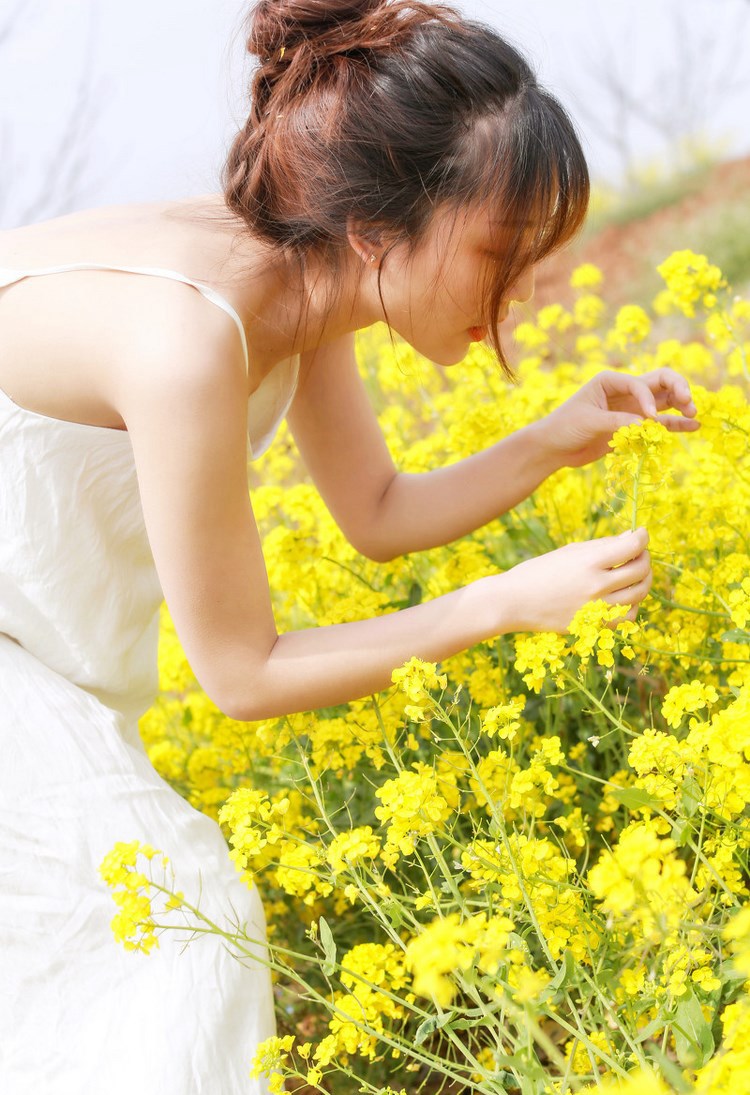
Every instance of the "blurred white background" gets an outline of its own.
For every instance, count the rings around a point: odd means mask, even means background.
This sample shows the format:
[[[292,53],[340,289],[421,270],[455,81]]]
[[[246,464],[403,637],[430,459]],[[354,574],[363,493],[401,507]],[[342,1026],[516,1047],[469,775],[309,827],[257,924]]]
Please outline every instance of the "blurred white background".
[[[13,227],[88,206],[184,196],[218,190],[221,161],[245,110],[248,64],[244,50],[243,23],[250,5],[239,0],[133,0],[119,5],[95,0],[0,0],[0,227]],[[750,152],[750,83],[747,60],[750,49],[750,0],[460,0],[462,11],[499,29],[529,56],[543,83],[558,94],[579,125],[595,178],[619,184],[654,159],[677,166],[695,154],[684,150],[687,141],[734,156]]]

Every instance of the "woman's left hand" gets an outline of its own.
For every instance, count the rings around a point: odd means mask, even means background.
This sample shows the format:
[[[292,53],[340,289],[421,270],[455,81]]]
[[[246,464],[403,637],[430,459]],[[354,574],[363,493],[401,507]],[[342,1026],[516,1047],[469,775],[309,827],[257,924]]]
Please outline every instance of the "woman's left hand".
[[[698,430],[701,424],[693,419],[696,413],[688,382],[672,369],[664,367],[637,377],[609,370],[599,373],[559,407],[539,422],[545,446],[562,466],[579,467],[598,459],[608,452],[608,443],[618,428],[650,418],[677,432],[686,432]],[[679,411],[679,415],[659,414],[669,408]]]

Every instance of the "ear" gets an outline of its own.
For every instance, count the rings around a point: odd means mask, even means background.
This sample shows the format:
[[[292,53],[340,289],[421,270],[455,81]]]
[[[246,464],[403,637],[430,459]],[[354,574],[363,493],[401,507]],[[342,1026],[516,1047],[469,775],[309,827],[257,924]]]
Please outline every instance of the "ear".
[[[375,267],[379,266],[385,248],[380,231],[370,226],[366,226],[350,218],[347,227],[347,240],[352,249],[365,265]]]

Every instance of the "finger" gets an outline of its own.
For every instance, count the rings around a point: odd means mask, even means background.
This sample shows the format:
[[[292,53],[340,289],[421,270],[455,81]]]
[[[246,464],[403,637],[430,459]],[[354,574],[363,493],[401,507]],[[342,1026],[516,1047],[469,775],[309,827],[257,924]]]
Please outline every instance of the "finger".
[[[646,597],[651,587],[653,579],[653,575],[650,571],[641,581],[604,595],[603,599],[608,603],[613,604],[626,604],[637,605]]]
[[[642,378],[632,376],[628,374],[611,372],[602,373],[602,382],[606,396],[628,395],[632,397],[641,410],[642,416],[654,419],[658,414],[654,395],[649,384]]]
[[[698,412],[693,401],[690,386],[686,379],[669,367],[663,367],[650,373],[644,375],[643,379],[652,391],[660,409],[671,406],[691,418]]]
[[[690,416],[694,415],[697,411],[691,396],[686,399],[679,397],[670,389],[660,388],[653,392],[658,410],[665,410],[671,408],[678,410]]]
[[[648,543],[649,536],[647,530],[643,527],[624,533],[619,536],[605,538],[600,542],[602,546],[602,555],[600,561],[603,569],[611,569],[615,567],[619,567],[640,555],[645,549]]]
[[[651,559],[650,554],[646,549],[634,559],[610,571],[611,578],[604,591],[610,593],[618,589],[625,588],[643,581],[651,571]]]
[[[614,432],[621,427],[641,423],[643,420],[642,416],[635,414],[631,414],[624,412],[611,412],[608,417],[607,423],[610,430]]]
[[[692,432],[700,429],[701,423],[696,419],[689,417],[685,418],[677,415],[659,415],[656,420],[672,432]]]
[[[633,622],[635,622],[637,617],[638,607],[637,605],[633,605],[624,615],[608,622],[606,625],[610,630],[615,630],[619,624],[626,620]]]

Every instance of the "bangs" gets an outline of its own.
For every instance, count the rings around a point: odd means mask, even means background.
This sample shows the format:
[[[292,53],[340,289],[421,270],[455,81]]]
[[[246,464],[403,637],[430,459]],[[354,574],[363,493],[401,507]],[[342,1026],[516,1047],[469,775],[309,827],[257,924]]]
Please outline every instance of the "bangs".
[[[516,162],[513,178],[513,187],[506,189],[505,204],[513,220],[524,219],[534,226],[528,254],[530,262],[537,263],[570,241],[582,226],[588,206],[590,187],[588,170],[579,141],[569,117],[554,97],[538,88],[527,91],[525,107],[511,123],[510,151]]]
[[[484,320],[490,332],[488,338],[508,379],[516,379],[500,343],[498,320],[513,285],[529,268],[545,259],[570,241],[581,228],[587,212],[590,189],[588,169],[576,132],[566,113],[554,97],[538,87],[532,87],[510,104],[501,117],[487,118],[475,128],[472,152],[482,161],[474,163],[474,178],[481,181],[472,198],[489,210],[498,234],[497,252],[502,256],[488,266],[482,293]]]

